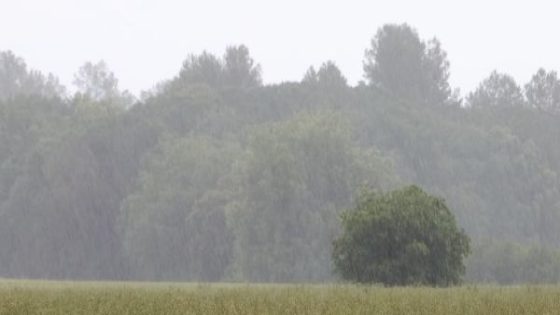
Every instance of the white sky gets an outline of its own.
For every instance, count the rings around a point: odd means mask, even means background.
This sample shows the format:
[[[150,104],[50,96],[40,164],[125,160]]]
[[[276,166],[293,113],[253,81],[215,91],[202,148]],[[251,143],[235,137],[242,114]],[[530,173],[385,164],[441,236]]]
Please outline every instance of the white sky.
[[[479,0],[463,1],[366,1],[348,0],[344,1],[312,0],[255,1],[247,0],[228,1],[130,0],[0,0],[0,50],[10,50],[24,58],[29,67],[57,75],[65,85],[70,86],[75,72],[84,62],[104,59],[119,79],[120,87],[134,93],[151,88],[154,84],[177,74],[186,55],[207,50],[220,56],[228,44],[247,44],[255,61],[261,64],[265,83],[300,80],[309,66],[317,66],[327,60],[334,60],[352,85],[362,78],[362,63],[364,52],[378,27],[386,23],[408,23],[416,28],[423,39],[438,37],[447,53],[451,64],[451,84],[462,89],[463,94],[471,90],[494,69],[512,74],[523,85],[539,67],[560,70],[560,5],[552,1],[483,1]]]

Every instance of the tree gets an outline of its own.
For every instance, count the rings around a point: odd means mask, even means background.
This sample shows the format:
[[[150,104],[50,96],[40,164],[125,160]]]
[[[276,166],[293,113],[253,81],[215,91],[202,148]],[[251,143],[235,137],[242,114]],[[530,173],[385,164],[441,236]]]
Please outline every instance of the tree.
[[[224,68],[226,85],[230,86],[243,88],[260,86],[262,84],[261,73],[261,69],[260,65],[256,64],[250,55],[247,47],[243,45],[238,46],[231,46],[227,48],[224,57]]]
[[[446,53],[441,48],[440,42],[436,39],[425,42],[420,39],[415,29],[406,24],[399,25],[389,24],[379,29],[371,42],[371,48],[366,51],[364,66],[365,75],[371,85],[402,99],[438,104],[444,103],[452,100],[451,89],[448,82],[449,74],[449,64]]]
[[[508,108],[518,108],[524,106],[524,99],[521,89],[510,75],[499,73],[497,71],[493,71],[488,78],[483,81],[474,92],[470,93],[467,99],[467,103],[473,108],[482,108],[486,107],[499,109]]]
[[[261,68],[251,57],[248,49],[245,45],[227,47],[226,51],[222,59],[205,51],[199,55],[190,55],[184,62],[178,78],[172,82],[172,87],[177,88],[182,86],[186,86],[200,84],[206,85],[212,88],[221,88],[225,87],[236,88],[243,88],[256,87],[262,85],[261,72]]]
[[[347,80],[342,74],[340,70],[333,61],[327,61],[322,64],[317,72],[314,67],[310,67],[307,71],[303,78],[302,83],[309,84],[319,84],[327,88],[335,89],[346,88],[347,86]]]
[[[138,189],[127,197],[121,210],[121,224],[124,248],[129,260],[132,274],[136,279],[164,280],[216,281],[221,280],[230,261],[233,238],[227,226],[224,208],[227,201],[227,195],[221,186],[222,178],[228,174],[230,165],[236,155],[235,149],[228,145],[205,137],[192,137],[167,140],[160,144],[158,152],[151,153],[147,160],[146,166],[140,175]]]
[[[94,64],[90,62],[88,62],[83,65],[74,76],[74,84],[78,89],[78,98],[90,100],[96,102],[101,102],[103,101],[111,103],[120,107],[129,107],[134,101],[134,97],[127,91],[121,92],[118,87],[118,80],[104,61],[100,61]]]
[[[465,270],[463,260],[469,252],[469,239],[465,233],[457,227],[454,217],[443,200],[429,195],[414,185],[385,194],[365,191],[359,199],[355,208],[345,211],[342,215],[343,234],[335,241],[332,255],[336,271],[345,279],[360,282],[379,282],[390,285],[425,284],[443,286],[459,283]]]
[[[24,60],[16,56],[10,51],[0,51],[0,100],[4,100],[13,98],[19,95],[35,95],[47,98],[52,98],[61,97],[65,94],[65,89],[54,75],[49,74],[45,77],[42,73],[34,70],[28,70]]]
[[[327,61],[322,64],[317,72],[314,67],[310,67],[305,74],[301,82],[305,92],[309,95],[309,99],[314,101],[312,106],[327,108],[338,109],[345,107],[350,107],[352,103],[351,99],[350,90],[347,83],[347,79],[343,75],[335,63],[331,61]]]
[[[555,71],[547,72],[541,68],[537,72],[532,78],[530,82],[525,85],[525,94],[529,105],[540,110],[548,112],[556,112],[560,111],[560,81],[557,77],[557,73]]]
[[[0,52],[0,98],[5,99],[13,97],[17,93],[21,90],[22,81],[27,75],[27,71],[25,63],[22,59],[17,57],[10,51]]]
[[[315,281],[327,280],[331,277],[330,245],[336,232],[337,211],[350,205],[354,194],[360,185],[369,185],[376,188],[381,188],[394,183],[395,179],[390,162],[375,151],[361,149],[352,142],[349,127],[338,115],[330,113],[302,114],[288,121],[261,126],[255,129],[250,138],[247,155],[238,166],[237,184],[231,185],[240,189],[235,203],[231,205],[231,223],[235,235],[234,276],[244,280],[270,282]]]
[[[199,55],[191,55],[183,62],[183,66],[180,72],[178,79],[172,82],[176,85],[181,85],[204,84],[214,88],[221,86],[223,79],[223,66],[221,60],[215,56],[205,51]]]

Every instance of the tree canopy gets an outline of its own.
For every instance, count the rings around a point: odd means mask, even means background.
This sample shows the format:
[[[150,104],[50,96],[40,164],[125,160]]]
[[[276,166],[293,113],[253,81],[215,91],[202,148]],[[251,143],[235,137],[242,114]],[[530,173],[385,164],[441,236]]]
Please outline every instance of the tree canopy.
[[[552,71],[548,72],[541,67],[533,76],[530,82],[525,85],[525,93],[528,103],[540,110],[554,113],[560,111],[560,80],[558,79],[556,71]]]
[[[461,103],[448,81],[450,67],[442,44],[435,40],[424,40],[412,26],[389,24],[377,30],[364,61],[367,83],[351,84],[333,61],[319,62],[319,68],[310,68],[300,82],[264,83],[260,66],[244,45],[229,46],[220,56],[206,52],[188,55],[177,73],[136,101],[119,88],[117,76],[103,63],[89,63],[77,72],[78,90],[65,89],[55,76],[30,69],[22,58],[9,51],[0,52],[0,277],[220,281],[334,281],[331,244],[344,234],[337,220],[344,209],[350,209],[363,187],[385,192],[411,183],[446,200],[445,204],[471,239],[472,255],[465,262],[465,281],[507,283],[557,281],[560,268],[560,128],[557,104],[558,77],[554,69],[538,70],[530,82],[517,83],[509,74],[493,72]],[[432,204],[437,200],[418,192],[400,193],[417,203]],[[434,279],[423,267],[410,273],[419,279]],[[409,255],[425,253],[422,245],[410,245]],[[438,278],[442,285],[457,278]],[[390,200],[390,193],[374,196]],[[531,263],[541,267],[531,271]]]
[[[484,79],[484,80],[475,91],[470,94],[467,99],[469,105],[473,107],[488,106],[496,108],[519,107],[523,106],[525,103],[521,88],[510,75],[499,73],[497,71],[493,71],[488,78]],[[528,89],[529,95],[533,94],[533,90],[530,86]]]
[[[442,199],[428,195],[415,185],[385,194],[366,192],[362,194],[355,207],[342,214],[343,234],[335,240],[332,254],[336,271],[345,279],[361,282],[372,283],[378,282],[390,285],[425,284],[440,286],[446,286],[459,283],[465,271],[464,260],[470,250],[469,239],[464,232],[458,228],[453,215]]]
[[[421,40],[416,30],[406,24],[397,25],[393,24],[387,24],[379,29],[371,42],[371,48],[367,50],[364,65],[365,76],[369,80],[370,84],[396,97],[411,101],[436,105],[450,101],[452,94],[448,81],[449,77],[449,64],[445,51],[442,50],[440,42],[436,39],[425,41]]]

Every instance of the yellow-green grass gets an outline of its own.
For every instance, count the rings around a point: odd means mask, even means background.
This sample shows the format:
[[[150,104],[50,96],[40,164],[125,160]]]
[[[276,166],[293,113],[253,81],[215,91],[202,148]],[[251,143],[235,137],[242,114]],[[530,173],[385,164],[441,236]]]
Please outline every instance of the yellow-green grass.
[[[442,288],[386,288],[370,286],[336,285],[270,285],[248,284],[190,284],[156,283],[94,282],[66,282],[3,280],[0,284],[0,314],[293,314],[560,314],[560,286],[535,286],[501,287],[493,286]]]

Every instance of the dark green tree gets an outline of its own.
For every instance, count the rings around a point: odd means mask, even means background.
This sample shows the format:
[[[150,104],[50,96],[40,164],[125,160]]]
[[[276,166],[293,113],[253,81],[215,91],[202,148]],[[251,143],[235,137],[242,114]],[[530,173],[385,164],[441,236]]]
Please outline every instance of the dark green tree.
[[[344,212],[342,216],[343,234],[334,242],[333,255],[335,269],[344,279],[360,282],[378,282],[390,285],[425,284],[437,286],[446,286],[459,283],[465,271],[463,260],[470,251],[468,236],[457,227],[454,216],[446,206],[444,200],[429,195],[416,186],[411,186],[385,194],[370,192],[364,192],[354,208]]]

